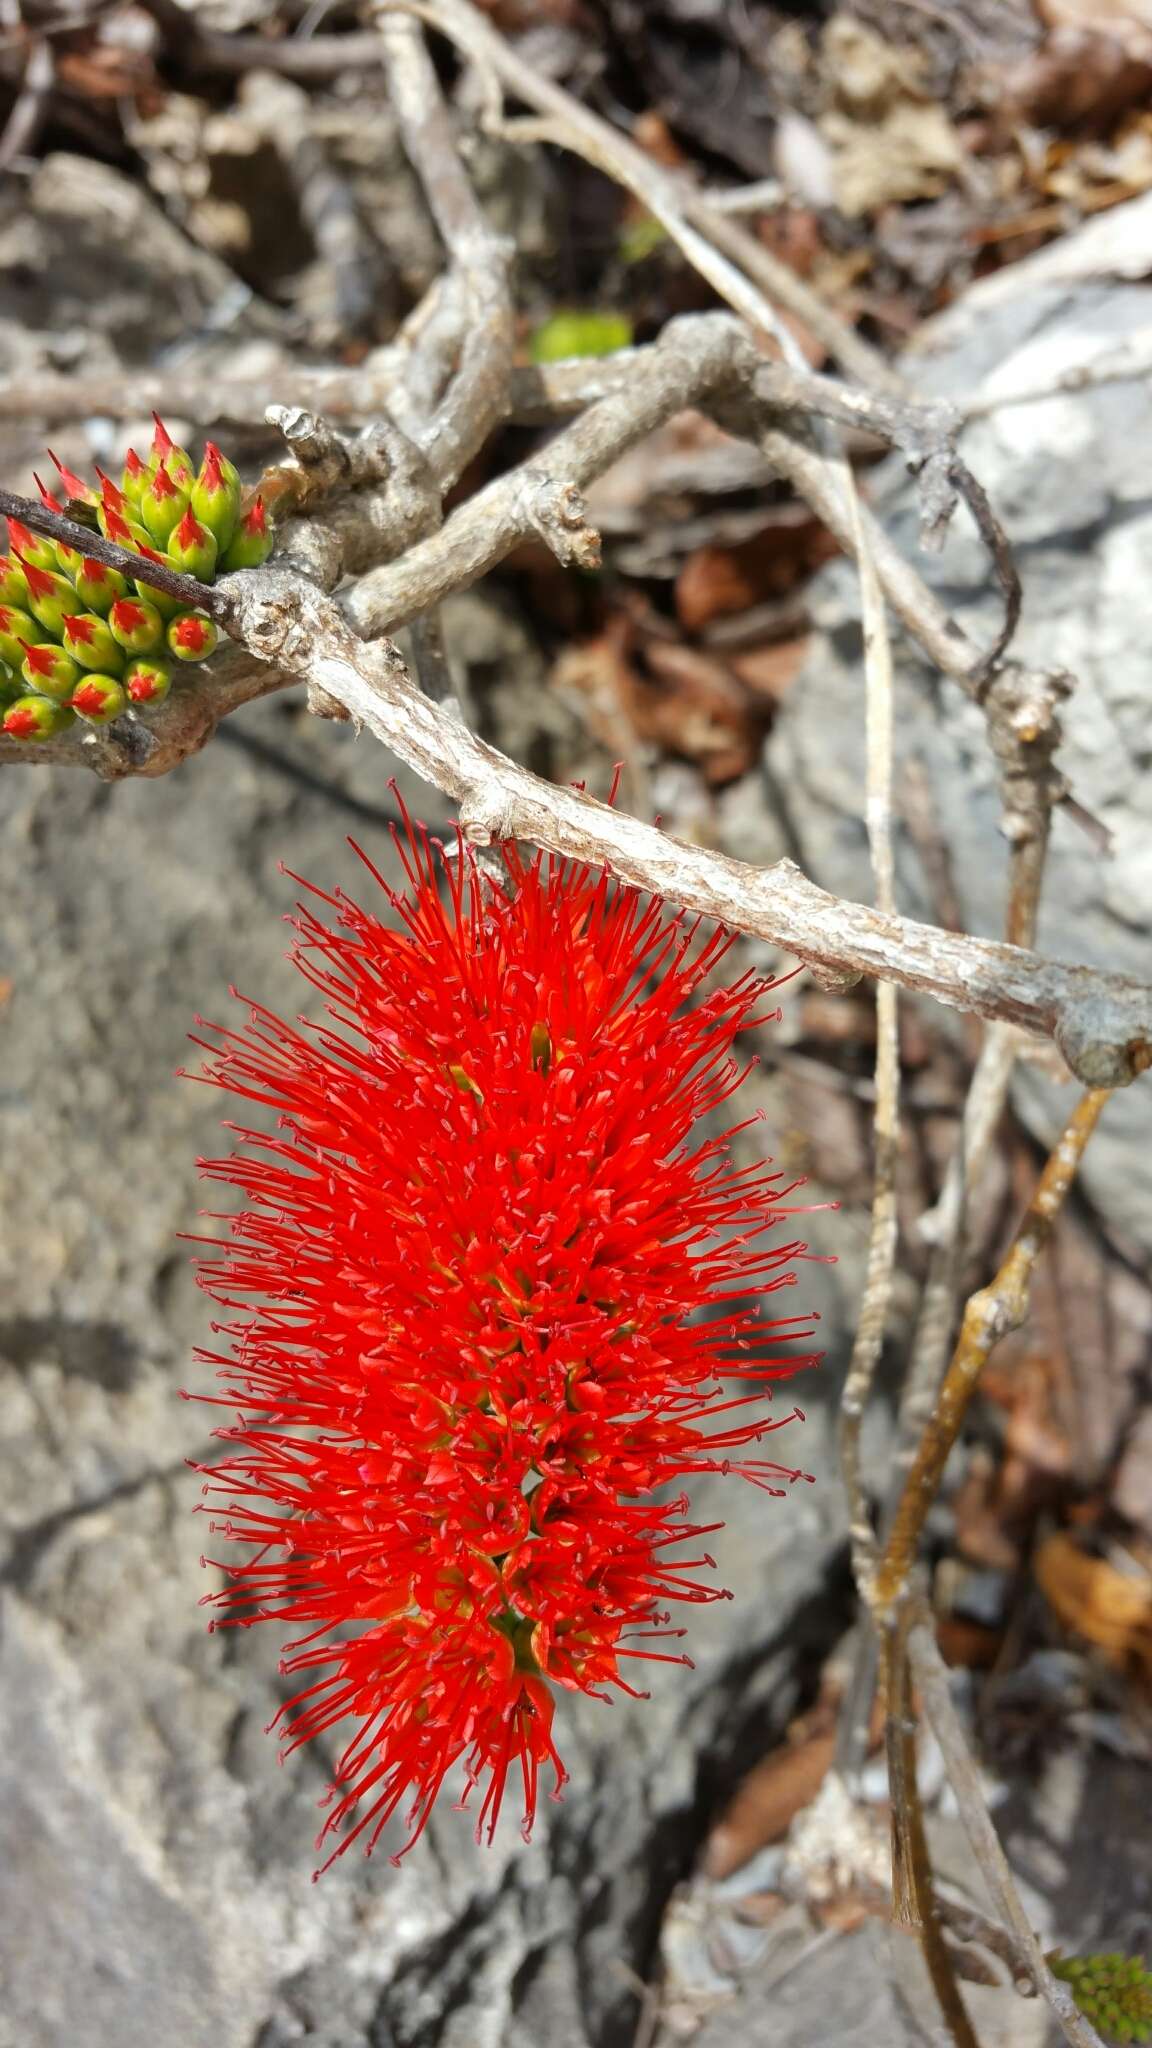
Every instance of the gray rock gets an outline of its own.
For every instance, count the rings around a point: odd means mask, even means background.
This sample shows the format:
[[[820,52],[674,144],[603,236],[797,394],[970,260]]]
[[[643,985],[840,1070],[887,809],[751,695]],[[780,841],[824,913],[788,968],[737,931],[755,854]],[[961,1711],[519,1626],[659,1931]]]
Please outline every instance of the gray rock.
[[[966,430],[961,448],[1006,526],[1023,578],[1026,602],[1014,651],[1027,663],[1068,668],[1079,684],[1063,715],[1066,740],[1059,759],[1076,795],[1114,833],[1109,861],[1066,814],[1057,816],[1037,942],[1047,953],[1147,978],[1152,957],[1152,745],[1148,715],[1152,694],[1152,506],[1145,455],[1152,401],[1144,385],[1114,385],[996,413]],[[823,574],[816,593],[819,637],[767,744],[764,771],[780,838],[818,881],[849,898],[865,894],[864,766],[858,597],[853,572],[842,562]],[[1152,291],[1148,287],[1089,284],[1073,290],[1054,286],[966,311],[964,301],[937,326],[937,352],[912,366],[921,389],[956,401],[1027,387],[1109,348],[1152,321]],[[897,765],[915,756],[924,763],[969,930],[1002,936],[1006,869],[993,768],[980,713],[953,684],[928,672],[912,647],[898,640]],[[1088,1152],[1081,1182],[1112,1234],[1143,1255],[1152,1250],[1152,1085],[1144,1079],[1108,1106]],[[940,558],[918,556],[921,571],[978,643],[992,640],[1000,603],[984,549],[962,513]],[[917,557],[916,495],[901,463],[893,459],[869,483],[876,512],[899,546]],[[1015,1106],[1041,1139],[1051,1141],[1076,1097],[1073,1083],[1060,1089],[1028,1066],[1016,1080]],[[899,903],[910,914],[934,921],[935,910],[907,833],[898,832]]]

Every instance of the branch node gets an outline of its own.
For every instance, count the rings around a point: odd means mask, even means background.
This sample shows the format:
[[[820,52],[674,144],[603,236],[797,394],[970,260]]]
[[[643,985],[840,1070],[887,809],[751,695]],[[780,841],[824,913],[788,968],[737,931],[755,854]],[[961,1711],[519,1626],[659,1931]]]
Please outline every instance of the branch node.
[[[574,480],[551,477],[541,470],[528,468],[521,473],[517,498],[523,517],[563,565],[595,570],[601,564],[601,540],[598,531],[587,523],[585,500]]]

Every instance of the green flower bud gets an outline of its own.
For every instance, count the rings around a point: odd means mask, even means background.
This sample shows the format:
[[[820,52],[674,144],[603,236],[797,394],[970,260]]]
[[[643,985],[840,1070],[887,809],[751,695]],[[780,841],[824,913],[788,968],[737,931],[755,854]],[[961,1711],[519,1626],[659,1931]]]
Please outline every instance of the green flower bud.
[[[140,656],[151,652],[160,646],[164,637],[164,621],[156,605],[143,598],[124,597],[116,601],[110,612],[108,621],[111,633],[119,648],[132,656]]]
[[[159,416],[153,411],[154,435],[150,453],[149,473],[153,475],[162,467],[174,483],[186,493],[191,490],[195,475],[191,459],[186,451],[173,442]]]
[[[22,674],[28,688],[58,702],[67,702],[82,674],[80,666],[55,642],[44,642],[37,645],[25,644]]]
[[[34,533],[21,522],[9,517],[8,524],[10,554],[18,555],[21,568],[31,562],[35,567],[51,571],[56,567],[56,551],[53,543],[44,537]]]
[[[72,582],[83,558],[76,549],[58,540],[52,543],[56,565],[62,573]],[[40,477],[34,472],[34,479],[43,503],[46,508],[61,516],[67,516],[66,506],[46,487]]]
[[[207,583],[211,581],[215,572],[218,550],[214,534],[199,521],[189,504],[179,524],[172,533],[167,546],[166,559],[172,567],[182,572],[196,576],[198,580]]]
[[[25,644],[37,644],[46,637],[43,630],[29,612],[4,604],[0,609],[0,656],[13,670],[20,671],[23,662]]]
[[[239,472],[212,441],[206,442],[204,459],[191,493],[191,507],[197,518],[214,536],[221,552],[226,550],[233,536],[239,516],[242,488]]]
[[[10,555],[0,555],[0,601],[3,605],[26,608],[28,597],[27,581],[19,561]]]
[[[124,673],[124,687],[131,702],[145,709],[154,708],[163,702],[171,687],[171,673],[164,664],[149,658],[143,658],[132,662]]]
[[[180,522],[189,503],[189,494],[174,483],[167,469],[161,466],[150,473],[149,480],[140,498],[140,518],[149,538],[158,548],[164,548],[174,530]]]
[[[0,707],[4,707],[23,692],[23,684],[6,661],[0,660]]]
[[[62,634],[64,615],[76,611],[76,591],[70,581],[54,571],[37,567],[22,557],[22,563],[29,590],[29,610],[45,631],[57,637]]]
[[[174,657],[184,662],[195,662],[207,659],[215,652],[220,637],[216,625],[210,618],[198,613],[185,612],[178,615],[168,625],[166,638],[168,648]]]
[[[92,558],[84,557],[75,578],[76,595],[86,611],[105,617],[116,600],[124,595],[128,587],[125,577],[118,571]]]
[[[99,674],[89,674],[84,677],[70,699],[71,706],[88,722],[95,725],[106,725],[128,708],[128,699],[122,683],[113,676]]]
[[[128,506],[138,512],[141,497],[148,481],[149,473],[147,465],[143,462],[134,449],[129,448],[121,480],[121,492]]]
[[[106,622],[96,614],[83,613],[66,616],[64,620],[63,644],[66,651],[83,669],[101,673],[109,671],[116,673],[123,664],[124,655]]]
[[[136,551],[151,545],[148,533],[135,519],[129,519],[126,514],[106,498],[99,508],[98,522],[104,537],[118,545]],[[125,502],[117,490],[116,495],[122,506]]]
[[[262,497],[258,495],[240,519],[235,533],[219,564],[220,570],[227,571],[259,567],[269,558],[274,542],[274,536],[266,515]]]
[[[136,579],[136,591],[160,613],[162,619],[167,621],[186,608],[184,601],[148,583],[146,574],[142,572]],[[146,559],[171,567],[164,558],[149,546],[143,546],[140,551]]]
[[[57,471],[69,501],[95,508],[98,502],[97,496],[85,480],[61,462],[50,447],[47,452]]]
[[[21,740],[30,740],[50,738],[65,730],[74,723],[76,714],[66,705],[38,695],[26,695],[18,698],[5,712],[2,723],[2,731],[10,737]]]

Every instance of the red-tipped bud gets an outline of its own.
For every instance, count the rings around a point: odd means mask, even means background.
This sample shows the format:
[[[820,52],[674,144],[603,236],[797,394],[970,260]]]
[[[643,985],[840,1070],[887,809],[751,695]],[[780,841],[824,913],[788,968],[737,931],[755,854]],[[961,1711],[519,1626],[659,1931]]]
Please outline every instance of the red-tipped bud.
[[[30,689],[60,702],[68,701],[82,674],[80,666],[58,645],[52,642],[44,642],[39,644],[23,643],[24,658],[21,672]]]
[[[49,540],[34,533],[20,521],[9,516],[8,525],[10,550],[19,556],[22,564],[30,563],[37,568],[50,570],[56,567],[55,548]]]
[[[148,658],[131,662],[124,676],[124,686],[130,701],[142,707],[154,707],[163,702],[171,687],[171,673],[164,664]]]
[[[135,656],[149,653],[160,646],[164,636],[164,622],[160,612],[149,599],[124,597],[113,605],[108,616],[110,630],[119,647],[129,654]]]
[[[159,416],[153,411],[154,429],[150,467],[153,471],[162,466],[174,482],[183,489],[190,490],[194,479],[194,470],[189,456],[183,448],[173,442]]]
[[[96,672],[118,672],[123,662],[123,652],[104,619],[95,614],[85,613],[65,616],[63,642],[67,651],[82,668]]]
[[[141,573],[135,580],[138,593],[158,610],[165,622],[187,607],[183,601],[170,595],[148,582],[146,573]],[[145,559],[168,568],[173,566],[150,546],[142,544],[139,551]]]
[[[148,536],[143,527],[106,503],[102,503],[98,510],[98,522],[105,537],[121,546],[139,552],[148,542]]]
[[[27,581],[20,563],[10,555],[0,555],[0,604],[22,607],[26,605],[28,597]]]
[[[88,722],[98,725],[108,724],[127,709],[128,701],[123,684],[111,675],[90,674],[79,684],[70,700],[71,706]]]
[[[101,484],[101,502],[108,510],[116,512],[122,517],[126,517],[129,509],[127,501],[122,491],[99,466],[95,464],[96,474]]]
[[[189,504],[168,542],[166,557],[171,566],[204,582],[210,582],[215,571],[218,549],[214,534],[200,522]]]
[[[269,558],[274,542],[274,535],[267,517],[262,497],[258,495],[241,518],[233,538],[219,565],[225,571],[259,567]]]
[[[63,541],[57,540],[51,543],[58,567],[71,581],[82,560],[78,551]],[[67,516],[67,508],[51,491],[34,471],[34,478],[44,506],[60,516]]]
[[[134,449],[129,448],[127,454],[121,480],[121,491],[129,505],[138,508],[140,499],[148,480],[149,470]]]
[[[25,644],[38,644],[44,637],[43,629],[32,615],[23,609],[3,604],[0,608],[0,658],[15,670],[20,671],[24,658]]]
[[[96,494],[85,480],[61,462],[52,450],[48,449],[48,454],[57,471],[69,499],[78,503],[95,506],[97,502]]]
[[[163,548],[181,519],[189,501],[187,492],[178,486],[165,468],[161,467],[151,472],[140,499],[140,516],[143,524],[154,543]]]
[[[127,589],[126,579],[116,570],[92,558],[83,557],[73,579],[77,595],[85,610],[102,616],[108,613],[112,605]]]
[[[242,492],[241,478],[235,467],[221,452],[215,443],[210,441],[206,443],[204,459],[191,494],[191,503],[196,515],[213,534],[221,551],[226,550],[234,534],[239,515]]]
[[[57,499],[44,483],[37,473],[33,472],[33,477],[44,505],[49,509],[63,516],[65,512],[65,508],[62,502]]]
[[[74,611],[76,602],[74,586],[64,577],[52,570],[38,567],[21,554],[20,559],[28,586],[28,608],[39,623],[47,632],[59,636],[62,631],[62,624],[65,613]]]
[[[169,651],[180,661],[195,662],[207,659],[214,653],[219,642],[219,632],[214,622],[203,614],[187,612],[176,616],[168,626],[166,638]]]
[[[7,710],[2,721],[2,730],[9,737],[20,740],[29,740],[50,738],[67,729],[75,720],[75,714],[68,706],[37,695],[25,695],[17,699]]]

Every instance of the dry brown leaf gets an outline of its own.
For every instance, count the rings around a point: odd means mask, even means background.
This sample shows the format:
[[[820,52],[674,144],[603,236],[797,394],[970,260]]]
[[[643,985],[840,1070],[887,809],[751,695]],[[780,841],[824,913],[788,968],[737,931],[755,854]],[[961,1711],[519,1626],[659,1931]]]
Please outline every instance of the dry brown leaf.
[[[834,1728],[769,1753],[746,1777],[706,1843],[702,1865],[705,1875],[718,1881],[742,1867],[763,1846],[782,1837],[796,1814],[813,1801],[833,1760],[836,1739]]]
[[[1038,1547],[1033,1561],[1036,1580],[1057,1617],[1065,1626],[1095,1645],[1112,1661],[1123,1666],[1137,1665],[1152,1680],[1152,1574],[1142,1570],[1128,1574],[1106,1559],[1087,1554],[1069,1533],[1055,1532]]]
[[[729,665],[742,683],[757,696],[775,705],[782,701],[790,685],[802,667],[809,648],[809,635],[745,650],[729,656]]]
[[[718,787],[748,771],[757,755],[765,724],[763,712],[721,658],[679,643],[637,633],[623,614],[616,614],[596,639],[565,648],[553,666],[551,685],[585,699],[589,729],[607,748],[620,747],[621,720],[630,734],[697,763],[710,785]]]
[[[632,717],[638,734],[698,762],[708,782],[717,787],[747,772],[755,762],[763,732],[763,719],[724,660],[691,647],[651,639],[644,648],[644,659],[652,679],[639,678],[631,700]]]
[[[1091,30],[1135,48],[1152,44],[1152,0],[1035,0],[1037,12],[1048,27],[1058,30],[1067,28]]]
[[[59,85],[86,99],[111,100],[161,94],[162,89],[149,53],[117,47],[91,47],[87,49],[60,50],[56,64],[56,78]]]
[[[1020,1544],[1005,1527],[999,1499],[999,1475],[991,1455],[979,1445],[971,1453],[967,1470],[952,1502],[956,1547],[960,1555],[969,1562],[999,1570],[1015,1571],[1021,1560]]]
[[[804,506],[789,503],[776,509],[769,525],[748,540],[726,547],[711,545],[696,550],[685,562],[677,581],[675,595],[677,614],[686,630],[695,633],[715,617],[741,612],[769,598],[786,595],[839,551],[833,538]]]
[[[917,53],[885,40],[853,17],[839,13],[827,24],[821,45],[828,103],[818,123],[833,153],[832,171],[838,207],[850,217],[873,212],[889,204],[938,196],[952,182],[964,163],[963,149],[945,108],[925,89],[922,61]]]
[[[687,159],[663,115],[652,108],[639,113],[633,125],[632,140],[647,154],[667,169],[683,169]]]
[[[938,1646],[945,1662],[951,1667],[970,1669],[989,1669],[994,1665],[1003,1640],[1003,1631],[959,1616],[946,1615],[939,1618],[937,1625]]]
[[[1039,50],[1005,74],[1003,108],[1018,120],[1067,133],[1074,130],[1107,131],[1122,112],[1147,98],[1152,80],[1152,37],[1146,36],[1141,50],[1112,35],[1097,32],[1097,25],[1086,21],[1083,27],[1070,27],[1053,34]]]

